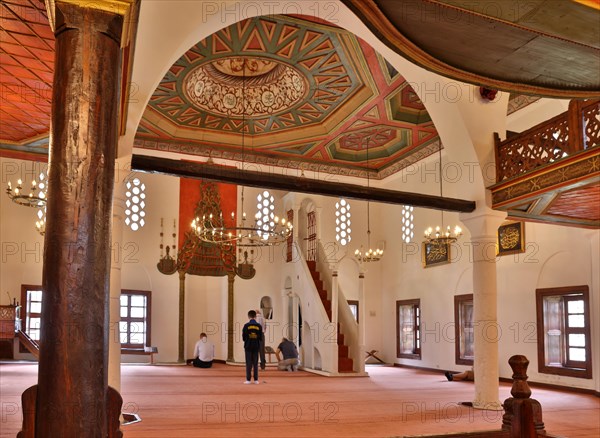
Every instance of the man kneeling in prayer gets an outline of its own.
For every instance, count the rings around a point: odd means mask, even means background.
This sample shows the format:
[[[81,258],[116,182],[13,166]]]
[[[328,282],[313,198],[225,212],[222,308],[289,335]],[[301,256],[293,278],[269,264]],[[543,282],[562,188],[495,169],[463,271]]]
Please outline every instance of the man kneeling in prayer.
[[[297,371],[299,363],[298,356],[298,351],[296,345],[291,341],[284,337],[281,342],[278,346],[276,352],[276,356],[278,360],[278,369],[281,371]],[[284,354],[282,360],[280,353]]]

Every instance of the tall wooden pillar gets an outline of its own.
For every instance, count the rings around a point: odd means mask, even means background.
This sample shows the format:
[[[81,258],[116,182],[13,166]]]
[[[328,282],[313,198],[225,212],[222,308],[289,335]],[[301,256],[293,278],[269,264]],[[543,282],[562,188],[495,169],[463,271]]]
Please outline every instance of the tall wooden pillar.
[[[46,235],[44,252],[41,342],[36,410],[36,437],[107,437],[107,397],[108,317],[111,217],[118,125],[120,62],[120,44],[123,22],[122,15],[56,1],[54,10],[56,47],[55,74],[53,88],[52,117]]]

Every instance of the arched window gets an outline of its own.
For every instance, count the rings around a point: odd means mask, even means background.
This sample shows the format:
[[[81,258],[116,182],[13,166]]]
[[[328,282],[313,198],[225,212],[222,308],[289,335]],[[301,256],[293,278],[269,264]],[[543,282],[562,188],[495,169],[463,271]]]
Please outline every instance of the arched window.
[[[350,243],[351,239],[351,219],[350,204],[344,199],[342,199],[338,202],[336,202],[336,241],[339,242],[343,247]]]
[[[402,240],[406,243],[410,243],[414,236],[414,207],[404,205],[402,208],[402,229],[401,227],[402,235]]]
[[[133,231],[137,231],[145,225],[145,221],[144,218],[146,214],[144,210],[145,208],[145,185],[139,178],[135,177],[130,180],[126,183],[126,199],[125,222]]]
[[[259,231],[259,235],[264,238],[268,238],[268,233],[273,230],[275,226],[274,203],[274,197],[266,190],[257,195],[257,208],[258,212],[256,216],[257,220],[257,224]],[[261,230],[265,232],[264,235],[260,233]]]

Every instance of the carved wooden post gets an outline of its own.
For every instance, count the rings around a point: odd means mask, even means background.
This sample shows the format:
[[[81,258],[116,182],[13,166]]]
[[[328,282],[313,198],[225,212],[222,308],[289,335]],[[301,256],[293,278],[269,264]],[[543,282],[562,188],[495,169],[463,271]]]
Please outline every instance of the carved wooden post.
[[[494,136],[494,145],[495,159],[496,179],[496,183],[501,182],[504,177],[504,172],[501,166],[501,141],[499,135],[495,131]]]
[[[531,391],[526,381],[528,377],[526,373],[529,362],[525,356],[519,355],[514,355],[509,359],[509,363],[513,371],[513,385],[511,391],[513,397],[506,399],[504,403],[505,412],[503,419],[502,430],[510,431],[510,438],[536,438],[539,432],[545,432],[544,425],[542,418],[542,409],[540,403],[536,400],[530,398]]]
[[[570,155],[576,152],[583,150],[584,143],[583,136],[584,125],[583,124],[582,107],[584,102],[574,99],[569,102],[568,113],[568,125],[569,129],[568,142],[569,151],[568,152]]]
[[[108,396],[107,367],[109,325],[108,321],[111,215],[118,126],[119,81],[123,17],[113,13],[66,3],[55,2],[56,59],[53,89],[47,221],[44,254],[41,341],[36,409],[36,437],[106,437]]]

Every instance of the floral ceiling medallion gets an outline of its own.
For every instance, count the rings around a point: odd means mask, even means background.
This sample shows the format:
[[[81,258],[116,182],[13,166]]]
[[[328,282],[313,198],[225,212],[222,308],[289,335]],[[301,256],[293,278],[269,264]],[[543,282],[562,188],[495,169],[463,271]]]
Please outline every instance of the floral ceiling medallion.
[[[308,90],[305,81],[299,72],[289,65],[265,58],[236,56],[219,59],[194,68],[184,80],[184,89],[191,102],[200,109],[218,115],[232,117],[240,117],[244,116],[257,117],[274,114],[288,110],[305,97]]]

